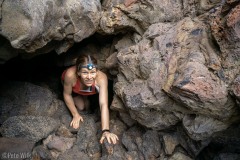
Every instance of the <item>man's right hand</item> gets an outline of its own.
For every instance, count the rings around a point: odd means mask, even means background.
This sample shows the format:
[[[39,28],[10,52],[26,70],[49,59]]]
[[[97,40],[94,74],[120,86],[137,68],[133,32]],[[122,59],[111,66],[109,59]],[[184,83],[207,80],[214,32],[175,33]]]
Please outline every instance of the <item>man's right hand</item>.
[[[73,118],[70,124],[70,126],[74,128],[75,129],[79,128],[80,122],[80,121],[83,122],[83,120],[82,116],[78,115],[74,116],[73,117]]]

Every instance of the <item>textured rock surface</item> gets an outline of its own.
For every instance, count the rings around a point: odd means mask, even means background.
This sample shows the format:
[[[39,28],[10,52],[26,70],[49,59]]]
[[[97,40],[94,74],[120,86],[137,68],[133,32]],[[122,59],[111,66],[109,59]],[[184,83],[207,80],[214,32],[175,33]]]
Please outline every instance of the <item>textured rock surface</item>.
[[[18,116],[14,117],[11,117],[6,120],[1,126],[1,132],[2,136],[7,137],[18,137],[25,138],[32,141],[37,142],[42,139],[47,137],[49,134],[57,129],[59,125],[59,122],[49,117],[45,117],[23,116]]]
[[[137,120],[141,124],[150,128],[158,129],[164,129],[176,124],[183,119],[183,125],[193,139],[199,140],[208,138],[215,132],[226,129],[231,123],[230,119],[238,114],[236,105],[230,96],[227,87],[227,82],[221,79],[217,72],[222,70],[220,63],[220,58],[212,46],[207,34],[209,28],[198,19],[193,20],[186,18],[173,25],[160,23],[152,25],[144,34],[143,40],[136,44],[128,48],[120,50],[117,57],[119,61],[120,75],[115,86],[116,93],[122,100],[128,109],[132,118]],[[186,118],[191,114],[198,114],[197,118]],[[207,131],[206,137],[202,132]],[[170,99],[169,94],[175,101]],[[196,129],[200,124],[201,128]],[[206,121],[209,126],[205,126]],[[211,126],[215,126],[213,129]],[[208,66],[205,65],[207,62]]]
[[[0,86],[0,96],[1,114],[0,112],[1,117],[0,124],[1,124],[8,118],[14,116],[24,115],[41,116],[46,116],[51,117],[57,119],[63,114],[68,113],[68,112],[63,102],[55,98],[56,94],[55,96],[49,89],[38,86],[31,83],[25,82],[17,82],[11,81],[13,82],[8,82],[3,85]]]
[[[79,42],[93,34],[96,30],[99,22],[99,13],[101,10],[100,2],[97,0],[92,0],[88,1],[80,0],[72,1],[74,0],[64,1],[58,0],[54,0],[32,1],[30,2],[26,0],[17,2],[13,0],[6,1],[2,1],[1,6],[1,27],[0,34],[7,38],[11,43],[14,48],[23,49],[28,52],[33,52],[45,46],[53,40],[60,41],[54,45],[50,45],[48,51],[55,49],[59,53],[64,52],[72,46],[74,42]],[[11,17],[15,17],[14,19]]]
[[[239,121],[240,91],[239,86],[240,60],[240,24],[240,5],[238,0],[216,0],[212,1],[206,0],[193,1],[195,0],[167,0],[163,1],[153,0],[123,0],[81,1],[71,0],[63,1],[59,0],[27,1],[0,0],[0,59],[0,63],[4,63],[17,55],[29,57],[55,50],[58,54],[69,51],[61,60],[57,62],[59,66],[68,66],[74,64],[77,56],[83,53],[94,55],[99,61],[99,68],[105,72],[114,84],[114,97],[111,106],[111,130],[120,137],[119,143],[114,146],[105,143],[101,146],[98,141],[100,137],[100,122],[97,115],[86,115],[87,121],[77,131],[68,126],[72,117],[67,111],[63,102],[54,95],[48,89],[24,83],[8,83],[0,88],[0,99],[1,113],[0,124],[7,124],[13,121],[9,129],[14,128],[9,135],[16,135],[16,131],[22,137],[36,127],[29,124],[30,119],[36,124],[40,120],[45,128],[45,121],[38,117],[45,116],[61,122],[61,126],[55,133],[58,139],[48,146],[37,145],[33,152],[38,158],[73,159],[80,157],[87,159],[121,159],[125,158],[130,159],[201,159],[201,152],[208,152],[212,145],[216,151],[206,159],[233,159],[239,157]],[[63,143],[63,138],[76,138],[76,145],[69,149],[67,147],[59,148],[59,144]],[[48,125],[51,129],[36,139],[46,138],[55,128]],[[19,129],[25,122],[29,126],[29,130]],[[75,43],[79,43],[74,45],[75,49],[70,48]],[[6,125],[1,125],[7,130]],[[28,136],[36,136],[32,134]]]
[[[0,145],[1,143],[0,150],[1,158],[2,160],[13,159],[30,159],[32,156],[32,148],[33,150],[35,143],[32,141],[27,140],[29,139],[19,138],[11,138],[1,137],[0,140]]]

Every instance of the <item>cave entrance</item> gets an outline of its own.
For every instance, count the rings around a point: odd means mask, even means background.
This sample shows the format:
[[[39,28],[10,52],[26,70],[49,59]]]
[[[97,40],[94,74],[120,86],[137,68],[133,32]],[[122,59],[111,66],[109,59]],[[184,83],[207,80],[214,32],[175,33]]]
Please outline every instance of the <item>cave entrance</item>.
[[[104,63],[107,57],[114,51],[113,46],[114,36],[106,36],[95,34],[94,35],[86,39],[79,43],[74,44],[66,53],[59,55],[54,51],[49,52],[49,53],[32,56],[31,58],[24,56],[26,54],[30,54],[34,55],[34,53],[30,53],[20,54],[16,57],[15,57],[0,65],[1,79],[2,85],[5,82],[18,81],[25,82],[29,82],[36,85],[46,87],[50,89],[54,93],[58,96],[59,99],[63,100],[62,94],[62,90],[63,90],[60,77],[63,71],[74,64],[74,61],[80,54],[85,53],[93,55],[98,61],[99,67],[100,65],[100,70],[107,74],[108,78],[109,106],[111,104],[113,97],[113,78],[107,69],[104,68]],[[98,95],[94,96],[90,96],[91,105],[98,106]]]

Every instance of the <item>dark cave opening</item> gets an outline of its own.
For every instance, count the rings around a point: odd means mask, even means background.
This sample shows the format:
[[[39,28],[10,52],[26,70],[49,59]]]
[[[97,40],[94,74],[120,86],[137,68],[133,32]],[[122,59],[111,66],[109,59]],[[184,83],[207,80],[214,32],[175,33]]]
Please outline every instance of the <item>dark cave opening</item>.
[[[6,82],[17,81],[24,82],[28,82],[37,85],[41,86],[46,87],[56,94],[59,99],[63,101],[62,90],[63,92],[63,87],[61,83],[61,75],[63,71],[74,64],[64,64],[64,59],[72,55],[70,54],[75,54],[74,56],[78,55],[82,53],[81,49],[85,47],[89,44],[93,44],[100,48],[103,46],[111,44],[115,36],[109,35],[103,36],[105,35],[96,34],[86,39],[79,43],[74,44],[67,52],[59,55],[54,51],[45,54],[41,54],[30,57],[32,58],[27,58],[21,55],[21,53],[17,56],[7,61],[3,64],[0,64],[1,79],[0,80],[2,86]],[[113,88],[113,81],[110,77],[108,80],[108,95],[109,93],[108,104],[110,108],[114,93]],[[99,108],[98,99],[98,95],[94,96],[89,96],[91,106],[91,110]],[[35,54],[33,53],[26,53],[29,54]],[[105,69],[104,72],[108,72]]]

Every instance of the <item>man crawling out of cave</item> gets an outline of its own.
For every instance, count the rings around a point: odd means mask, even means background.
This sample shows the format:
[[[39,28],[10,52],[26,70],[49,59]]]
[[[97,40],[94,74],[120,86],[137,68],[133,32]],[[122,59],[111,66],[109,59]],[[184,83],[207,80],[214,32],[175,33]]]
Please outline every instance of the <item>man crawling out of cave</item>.
[[[98,92],[99,96],[99,104],[101,113],[101,117],[102,135],[99,143],[103,143],[104,139],[106,138],[109,144],[110,143],[116,144],[118,138],[115,134],[110,132],[109,127],[109,120],[108,97],[108,80],[106,74],[97,69],[97,60],[93,56],[89,55],[80,55],[76,61],[76,65],[68,68],[62,73],[63,93],[63,97],[65,102],[73,117],[70,125],[75,129],[79,128],[80,123],[83,122],[83,118],[78,111],[79,110],[81,111],[89,107],[89,103],[88,96],[96,95]]]

